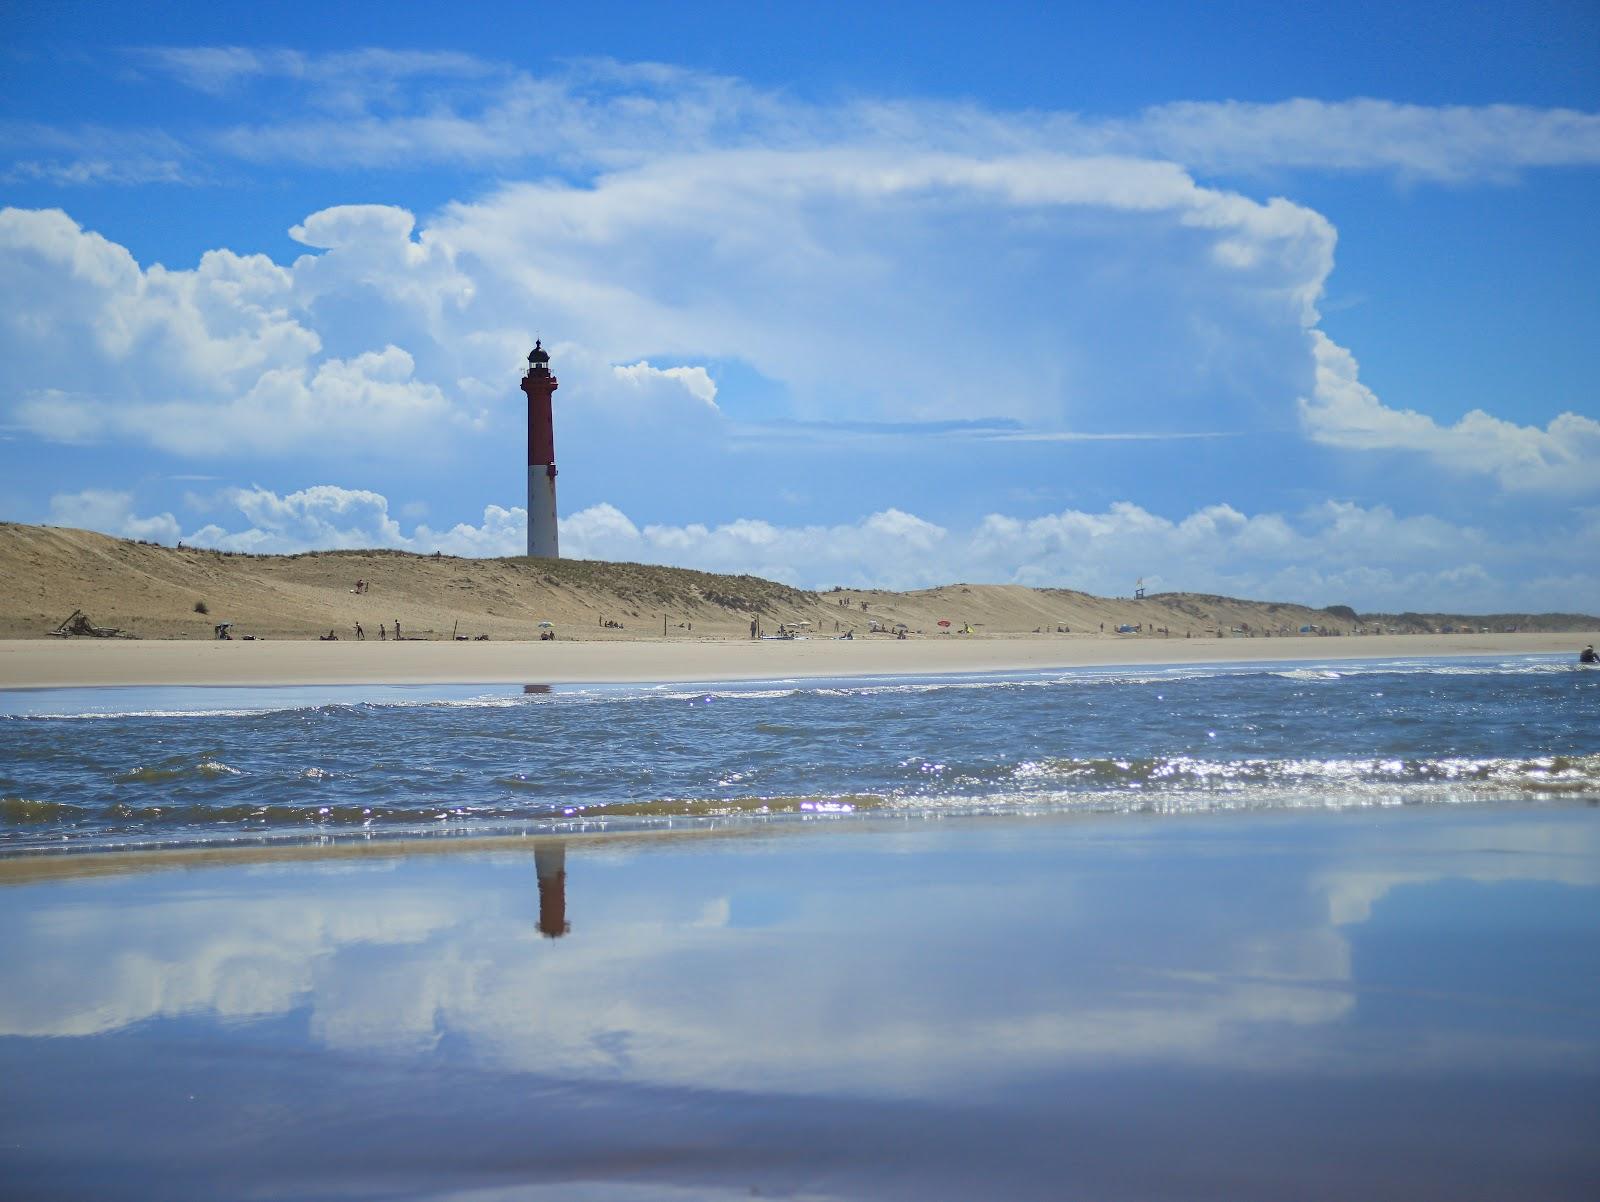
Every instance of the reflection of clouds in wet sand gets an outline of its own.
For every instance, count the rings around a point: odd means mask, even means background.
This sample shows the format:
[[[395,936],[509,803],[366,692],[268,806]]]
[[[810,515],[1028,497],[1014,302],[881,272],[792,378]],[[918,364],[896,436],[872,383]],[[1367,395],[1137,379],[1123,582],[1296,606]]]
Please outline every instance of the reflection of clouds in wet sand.
[[[25,977],[0,993],[0,1031],[21,1035],[85,1035],[114,1030],[149,1018],[204,1013],[232,1019],[285,1014],[315,988],[320,965],[356,946],[417,944],[454,919],[425,899],[385,893],[371,904],[330,907],[328,895],[276,890],[262,898],[258,883],[243,893],[230,890],[191,898],[180,889],[131,909],[111,883],[102,883],[59,907],[30,910],[0,932],[0,959],[12,966],[28,966]]]
[[[1214,864],[1176,848],[1159,855],[1030,855],[1023,841],[964,830],[941,845],[961,853],[945,861],[899,856],[920,870],[880,879],[896,837],[858,833],[806,840],[806,853],[649,850],[636,857],[576,856],[571,864],[578,935],[547,939],[554,917],[527,855],[456,856],[327,874],[320,865],[146,878],[159,883],[125,898],[114,881],[78,887],[57,905],[34,904],[0,933],[0,951],[22,985],[0,994],[0,1030],[9,1035],[84,1035],[169,1017],[260,1018],[305,1009],[312,1040],[333,1050],[423,1054],[448,1034],[484,1064],[557,1076],[795,1092],[838,1088],[891,1095],[984,1090],[1064,1065],[1161,1060],[1263,1069],[1339,1058],[1349,1048],[1310,1036],[1338,1030],[1356,1006],[1349,930],[1392,885],[1459,877],[1595,884],[1595,846],[1574,847],[1570,832],[1495,827],[1495,845],[1521,853],[1486,852],[1483,833],[1447,824],[1438,840],[1413,831],[1392,855],[1331,845],[1331,856],[1258,854]],[[547,887],[559,861],[547,853],[541,866]]]
[[[1482,827],[1467,822],[1415,835],[1404,857],[1386,856],[1384,847],[1373,847],[1359,865],[1337,866],[1314,875],[1312,886],[1327,896],[1330,922],[1337,928],[1369,921],[1373,907],[1394,889],[1407,885],[1424,885],[1446,876],[1485,883],[1531,880],[1589,888],[1600,886],[1600,826],[1545,825],[1533,820],[1525,824],[1496,823],[1491,840]],[[1417,852],[1446,861],[1449,870],[1414,866]]]

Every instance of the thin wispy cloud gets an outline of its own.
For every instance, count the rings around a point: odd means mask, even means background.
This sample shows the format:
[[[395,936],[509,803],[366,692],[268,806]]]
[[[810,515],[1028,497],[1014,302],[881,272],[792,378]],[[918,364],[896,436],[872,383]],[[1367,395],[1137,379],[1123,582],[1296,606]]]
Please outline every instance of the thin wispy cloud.
[[[1300,98],[1276,103],[1178,102],[1149,108],[1111,137],[1146,153],[1168,156],[1202,171],[1244,171],[1300,168],[1319,171],[1392,171],[1411,178],[1456,181],[1472,179],[1510,180],[1524,169],[1600,165],[1600,113],[1505,104],[1428,106],[1368,98],[1333,102]]]
[[[1183,441],[1237,437],[1239,432],[1203,431],[1182,431],[1096,432],[1028,430],[1017,421],[1006,419],[981,419],[916,422],[807,421],[731,422],[727,430],[731,439],[753,442],[782,440],[789,443],[840,444],[863,440],[898,442],[925,440],[958,443],[1066,443]]]
[[[296,116],[211,130],[213,146],[243,158],[329,165],[501,164],[546,156],[589,164],[615,164],[675,153],[758,147],[797,150],[850,143],[878,151],[915,146],[965,155],[1047,153],[1170,159],[1202,172],[1312,171],[1389,171],[1411,178],[1447,181],[1511,179],[1525,169],[1600,164],[1600,113],[1509,104],[1425,106],[1363,96],[1334,101],[1296,97],[1277,102],[1173,101],[1123,116],[991,108],[969,102],[853,97],[832,103],[805,102],[728,77],[664,65],[584,58],[543,76],[461,53],[366,50],[324,55],[233,47],[163,47],[128,51],[132,61],[207,95],[223,96],[265,81],[302,87],[313,106],[338,109],[325,118]]]
[[[263,79],[283,79],[319,88],[334,87],[341,95],[352,89],[370,99],[400,97],[391,87],[402,80],[471,79],[507,74],[508,68],[468,54],[450,51],[426,51],[368,48],[317,55],[287,48],[260,48],[240,46],[169,46],[131,48],[123,52],[132,63],[153,74],[166,75],[184,86],[212,95],[221,95]]]
[[[35,121],[0,121],[0,183],[42,183],[63,187],[204,183],[209,172],[185,143],[170,132],[154,129],[129,129],[101,124],[54,125]]]

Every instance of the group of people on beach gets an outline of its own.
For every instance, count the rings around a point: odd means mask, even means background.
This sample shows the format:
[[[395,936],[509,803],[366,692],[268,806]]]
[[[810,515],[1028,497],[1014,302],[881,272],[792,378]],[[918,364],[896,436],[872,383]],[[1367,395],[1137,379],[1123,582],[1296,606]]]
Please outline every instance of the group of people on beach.
[[[364,628],[358,620],[354,625],[354,638],[364,642],[366,638]],[[339,635],[331,628],[327,635],[318,637],[322,641],[338,641]],[[386,641],[388,637],[387,627],[385,623],[380,622],[380,641]],[[397,618],[394,622],[394,639],[402,640],[400,624]]]

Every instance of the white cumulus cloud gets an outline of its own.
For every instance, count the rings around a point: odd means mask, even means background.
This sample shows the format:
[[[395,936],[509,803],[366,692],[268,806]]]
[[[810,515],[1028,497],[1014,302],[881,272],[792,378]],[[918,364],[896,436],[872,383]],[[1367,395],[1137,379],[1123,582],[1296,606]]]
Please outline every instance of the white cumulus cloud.
[[[408,534],[391,512],[388,498],[376,492],[324,484],[281,495],[259,486],[223,490],[218,499],[225,509],[242,517],[246,524],[241,528],[234,520],[207,523],[185,538],[195,545],[255,553],[293,553],[314,549],[392,548],[422,553],[441,551],[453,555],[487,557],[521,554],[526,546],[526,514],[525,509],[486,505],[481,524],[460,523],[439,531],[419,522]]]
[[[1454,421],[1387,406],[1358,380],[1354,358],[1315,328],[1337,238],[1330,221],[1304,205],[1199,184],[1184,162],[1315,161],[1443,175],[1591,160],[1593,115],[1514,108],[1440,110],[1373,101],[1166,105],[1117,122],[908,102],[807,106],[736,81],[671,69],[588,62],[559,78],[533,80],[452,55],[371,53],[337,58],[228,48],[150,51],[142,62],[212,92],[271,75],[321,88],[343,71],[370,84],[360,119],[328,117],[346,130],[379,130],[396,154],[424,152],[407,133],[535,119],[588,151],[578,179],[506,184],[424,221],[393,205],[342,205],[311,213],[288,232],[309,250],[285,266],[260,255],[212,250],[192,270],[140,265],[126,249],[55,212],[0,212],[0,267],[28,300],[0,315],[0,401],[14,426],[55,441],[131,438],[181,455],[337,454],[373,446],[404,458],[455,439],[480,448],[505,435],[518,410],[510,383],[533,324],[561,330],[571,423],[648,451],[670,436],[712,443],[726,436],[712,360],[738,360],[779,385],[792,418],[936,421],[972,417],[972,380],[951,369],[954,346],[983,347],[983,416],[1018,421],[1028,436],[1107,432],[1166,434],[1282,427],[1299,414],[1312,439],[1349,451],[1406,451],[1489,477],[1510,490],[1594,490],[1595,420],[1570,412],[1535,430],[1475,410]],[[490,88],[472,114],[406,113],[406,81],[449,76]]]
[[[909,589],[966,581],[1072,588],[1101,595],[1126,595],[1140,578],[1151,591],[1190,591],[1321,605],[1343,603],[1367,610],[1433,609],[1459,612],[1593,610],[1594,564],[1600,555],[1600,511],[1584,511],[1571,526],[1502,538],[1426,515],[1402,516],[1385,507],[1328,501],[1295,514],[1245,512],[1220,502],[1172,519],[1123,501],[1098,512],[1070,510],[1028,518],[991,514],[965,529],[950,529],[893,507],[841,524],[784,525],[752,517],[723,523],[639,524],[613,505],[601,502],[560,519],[561,551],[566,558],[653,563],[734,574],[748,573],[816,590],[839,585]],[[180,537],[189,544],[260,553],[292,553],[310,549],[381,547],[482,557],[521,555],[525,547],[526,510],[489,504],[480,521],[436,529],[421,523],[405,528],[380,492],[320,485],[281,495],[262,487],[224,489],[213,501],[219,517]],[[172,514],[138,517],[127,494],[90,491],[53,498],[56,520],[120,535],[170,541],[180,535]]]
[[[679,366],[667,368],[656,368],[647,361],[642,360],[636,364],[614,366],[613,371],[616,378],[630,387],[641,392],[646,391],[655,381],[669,381],[712,410],[716,410],[716,384],[703,366]]]
[[[1386,407],[1358,378],[1358,364],[1351,353],[1315,330],[1310,332],[1317,368],[1314,394],[1299,401],[1302,417],[1310,436],[1325,444],[1351,450],[1412,452],[1422,454],[1450,469],[1492,476],[1504,489],[1515,491],[1592,492],[1600,488],[1600,421],[1572,412],[1561,413],[1543,429],[1517,425],[1475,409],[1453,424],[1445,425],[1422,413]]]
[[[146,517],[135,515],[133,494],[125,491],[89,489],[68,494],[57,494],[51,498],[50,511],[53,524],[75,528],[94,530],[126,538],[170,544],[180,538],[180,527],[177,519],[169,512]]]
[[[255,455],[292,450],[329,454],[358,445],[413,446],[424,429],[437,437],[443,424],[472,424],[476,416],[459,408],[437,385],[417,378],[411,353],[382,343],[344,357],[322,355],[323,338],[311,325],[319,260],[302,261],[313,284],[301,285],[299,268],[282,268],[263,256],[211,250],[192,271],[140,266],[126,249],[80,227],[61,211],[0,210],[0,268],[26,302],[0,308],[0,379],[13,423],[41,437],[62,441],[132,440],[184,455]],[[417,286],[438,284],[436,273],[419,278]]]

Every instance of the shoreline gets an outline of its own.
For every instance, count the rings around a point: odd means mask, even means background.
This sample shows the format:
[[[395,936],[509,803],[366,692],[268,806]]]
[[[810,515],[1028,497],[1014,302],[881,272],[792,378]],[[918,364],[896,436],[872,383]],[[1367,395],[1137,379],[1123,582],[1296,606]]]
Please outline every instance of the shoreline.
[[[636,850],[665,842],[711,839],[773,838],[815,831],[805,823],[762,823],[537,831],[490,830],[398,831],[371,834],[359,830],[283,832],[257,839],[232,838],[227,842],[167,842],[140,844],[0,847],[0,889],[36,882],[172,869],[210,868],[214,869],[306,862],[389,860],[401,857],[518,852],[542,843],[586,847],[605,842],[610,848]],[[887,828],[890,821],[883,819],[855,820],[837,829]],[[1108,817],[1103,813],[1073,817]]]
[[[1487,634],[1232,638],[1020,637],[763,641],[673,639],[625,641],[428,642],[314,641],[0,640],[0,689],[144,686],[293,686],[353,684],[619,684],[1041,671],[1084,667],[1545,654],[1576,654],[1593,637],[1586,633]]]
[[[599,826],[593,829],[398,831],[370,834],[356,830],[284,832],[258,839],[238,838],[131,845],[70,844],[65,846],[0,847],[0,891],[32,884],[163,871],[236,870],[262,866],[399,860],[420,857],[524,854],[540,846],[561,845],[574,850],[602,848],[619,855],[693,843],[734,844],[757,841],[896,833],[908,827],[907,819],[881,813],[846,815],[823,826],[800,815],[751,816],[692,825]],[[1529,813],[1529,803],[1501,799],[1421,807],[1379,806],[1290,807],[1270,809],[1214,809],[1160,814],[1096,810],[974,815],[970,821],[986,824],[1056,828],[1064,824],[1114,831],[1155,823],[1228,830],[1234,822],[1325,825],[1399,815],[1413,823],[1429,812],[1484,819]],[[1539,814],[1590,811],[1593,807],[1581,800],[1555,796],[1536,804]],[[910,825],[940,821],[923,818],[911,820]]]

